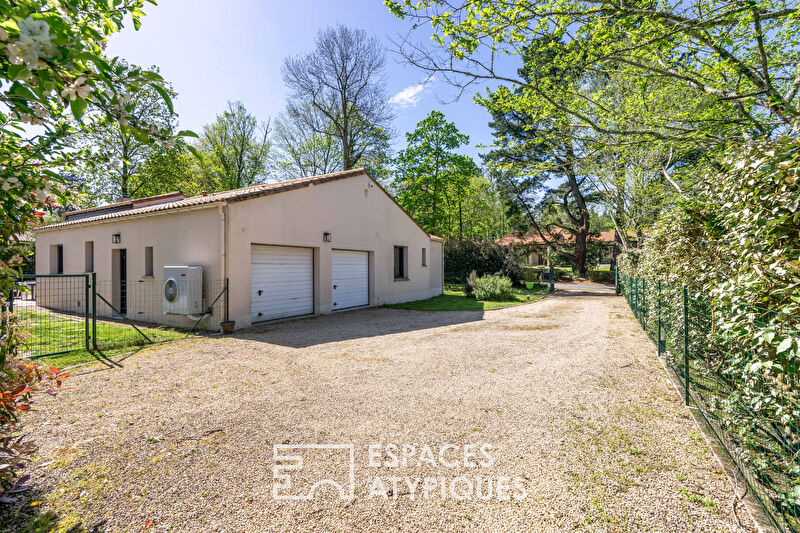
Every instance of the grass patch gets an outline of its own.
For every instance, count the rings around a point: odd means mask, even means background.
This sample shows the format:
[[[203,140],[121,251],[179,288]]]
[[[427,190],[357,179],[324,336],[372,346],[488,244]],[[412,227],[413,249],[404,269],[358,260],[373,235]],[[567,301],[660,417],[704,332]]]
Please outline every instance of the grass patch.
[[[542,299],[547,293],[547,287],[537,287],[531,290],[514,288],[513,299],[505,301],[479,301],[467,296],[462,288],[445,287],[444,294],[429,299],[390,305],[386,306],[390,308],[423,311],[478,311],[494,309],[518,305]]]
[[[39,360],[58,366],[65,366],[100,359],[103,354],[95,354],[84,349],[86,332],[84,318],[62,314],[53,314],[26,311],[20,315],[20,326],[27,332],[22,352],[30,356],[72,350],[66,353],[44,357]],[[98,348],[103,352],[113,352],[123,348],[130,352],[131,347],[143,346],[150,343],[140,333],[129,324],[98,320],[96,324],[97,342]],[[187,333],[172,328],[157,326],[144,326],[137,325],[138,329],[154,342],[164,341],[184,337]]]
[[[681,492],[689,501],[693,503],[702,505],[705,507],[715,510],[718,506],[717,502],[712,499],[705,497],[699,495],[695,493],[690,491],[684,487],[680,487]]]

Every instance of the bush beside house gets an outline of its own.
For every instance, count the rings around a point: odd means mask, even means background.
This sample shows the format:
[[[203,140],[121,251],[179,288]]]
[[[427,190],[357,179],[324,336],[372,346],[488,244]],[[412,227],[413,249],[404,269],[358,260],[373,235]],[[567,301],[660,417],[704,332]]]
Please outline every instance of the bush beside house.
[[[509,278],[513,283],[518,284],[522,282],[525,274],[522,265],[522,254],[514,247],[501,245],[493,241],[471,240],[452,240],[444,242],[444,282],[449,283],[465,283],[471,271],[475,271],[479,277],[485,275],[499,273]]]

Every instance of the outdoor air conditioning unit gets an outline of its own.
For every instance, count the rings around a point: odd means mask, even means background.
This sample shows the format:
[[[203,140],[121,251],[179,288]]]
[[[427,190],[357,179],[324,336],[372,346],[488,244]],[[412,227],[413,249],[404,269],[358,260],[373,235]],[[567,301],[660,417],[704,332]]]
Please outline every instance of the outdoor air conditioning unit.
[[[164,275],[163,298],[163,313],[168,314],[191,315],[199,315],[203,313],[202,302],[203,271],[201,266],[165,266],[163,271]]]

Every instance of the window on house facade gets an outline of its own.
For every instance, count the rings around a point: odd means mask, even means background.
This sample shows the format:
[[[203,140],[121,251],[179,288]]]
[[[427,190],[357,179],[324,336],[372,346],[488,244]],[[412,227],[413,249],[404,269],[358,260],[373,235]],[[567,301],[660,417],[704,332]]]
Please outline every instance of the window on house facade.
[[[394,280],[402,280],[407,279],[407,248],[402,246],[394,246]]]
[[[145,247],[145,260],[144,277],[152,277],[154,269],[153,266],[153,247]]]
[[[56,245],[50,245],[50,274],[64,274],[64,265],[63,244],[58,244]]]
[[[85,272],[89,273],[94,271],[94,250],[93,241],[85,241]]]

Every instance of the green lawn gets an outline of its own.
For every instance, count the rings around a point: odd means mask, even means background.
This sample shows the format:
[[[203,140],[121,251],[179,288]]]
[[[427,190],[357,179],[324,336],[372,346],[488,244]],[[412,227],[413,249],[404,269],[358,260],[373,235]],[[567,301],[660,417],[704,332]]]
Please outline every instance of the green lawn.
[[[27,333],[23,349],[23,353],[33,356],[49,353],[73,350],[68,353],[50,356],[42,359],[56,366],[65,366],[98,359],[96,355],[83,349],[85,345],[85,324],[83,318],[59,313],[46,313],[37,311],[19,310],[18,314],[21,326]],[[109,354],[123,349],[128,351],[138,346],[149,344],[145,338],[129,324],[110,322],[98,320],[96,326],[98,348],[104,353]],[[169,340],[185,336],[185,332],[171,328],[154,326],[136,326],[154,342]]]
[[[548,293],[545,285],[531,290],[523,289],[514,289],[514,299],[506,301],[479,301],[465,295],[464,289],[445,287],[444,294],[433,298],[386,306],[390,308],[423,311],[475,311],[495,309],[528,303],[541,299]]]

